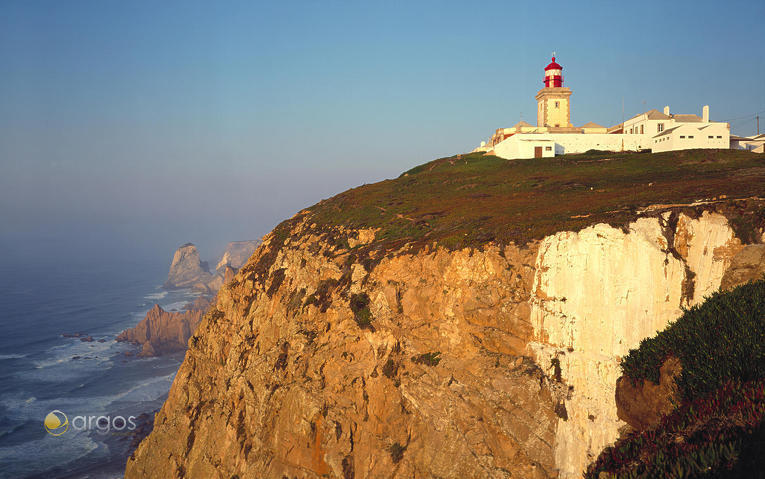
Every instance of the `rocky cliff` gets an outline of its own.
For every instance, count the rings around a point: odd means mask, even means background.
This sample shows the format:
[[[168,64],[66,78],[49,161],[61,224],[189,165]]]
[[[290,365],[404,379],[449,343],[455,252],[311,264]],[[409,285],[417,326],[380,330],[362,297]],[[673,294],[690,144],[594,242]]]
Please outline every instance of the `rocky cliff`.
[[[199,254],[195,245],[191,243],[186,243],[177,249],[173,257],[167,279],[163,287],[171,289],[184,288],[189,288],[205,292],[209,292],[211,288],[207,285],[212,281],[213,277],[206,262],[201,261]]]
[[[185,350],[189,339],[196,329],[210,304],[208,299],[201,297],[188,305],[185,311],[177,312],[169,312],[156,305],[148,312],[143,320],[136,327],[125,330],[116,337],[117,341],[129,342],[141,346],[140,357],[150,357]]]
[[[152,432],[127,463],[126,477],[387,477],[577,477],[622,426],[613,401],[620,357],[720,285],[747,250],[743,243],[761,243],[765,203],[752,195],[762,189],[765,173],[758,158],[735,156],[736,165],[706,157],[682,161],[670,156],[634,157],[620,161],[587,158],[570,163],[499,162],[458,157],[438,161],[395,180],[352,190],[304,211],[277,227],[220,294],[198,329]],[[698,201],[699,190],[721,195]],[[618,205],[627,190],[635,204]]]

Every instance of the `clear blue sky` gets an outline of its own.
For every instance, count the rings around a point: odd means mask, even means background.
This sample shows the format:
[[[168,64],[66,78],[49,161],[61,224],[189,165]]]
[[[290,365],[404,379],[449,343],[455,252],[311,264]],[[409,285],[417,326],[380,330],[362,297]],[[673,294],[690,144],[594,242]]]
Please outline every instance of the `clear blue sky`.
[[[189,241],[200,243],[204,257],[216,254],[226,241],[258,237],[303,207],[352,186],[391,177],[430,159],[470,150],[498,127],[513,125],[520,117],[535,122],[535,96],[551,51],[556,50],[572,95],[572,121],[611,125],[621,121],[623,97],[627,116],[669,104],[673,112],[700,113],[702,104],[709,104],[714,121],[750,117],[732,122],[735,134],[753,134],[752,115],[765,109],[765,2],[331,2],[242,2],[4,1],[0,5],[0,240],[4,247],[45,247],[47,251],[98,251],[169,256],[176,245]]]

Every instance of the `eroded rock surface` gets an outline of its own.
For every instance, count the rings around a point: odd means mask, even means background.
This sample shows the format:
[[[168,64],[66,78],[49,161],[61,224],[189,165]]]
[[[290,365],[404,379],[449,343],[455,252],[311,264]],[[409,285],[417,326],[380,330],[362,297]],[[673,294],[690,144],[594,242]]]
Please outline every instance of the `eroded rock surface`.
[[[532,284],[535,249],[487,247],[485,251],[448,252],[442,249],[359,260],[350,251],[336,250],[320,237],[303,237],[298,229],[280,248],[272,234],[247,265],[236,275],[234,284],[219,291],[218,302],[198,330],[151,435],[139,447],[127,468],[127,478],[158,474],[163,477],[357,477],[555,477],[552,450],[561,386],[545,377],[536,365],[522,353],[532,331],[528,318],[528,292]],[[357,304],[368,304],[362,309],[351,309],[352,299]]]

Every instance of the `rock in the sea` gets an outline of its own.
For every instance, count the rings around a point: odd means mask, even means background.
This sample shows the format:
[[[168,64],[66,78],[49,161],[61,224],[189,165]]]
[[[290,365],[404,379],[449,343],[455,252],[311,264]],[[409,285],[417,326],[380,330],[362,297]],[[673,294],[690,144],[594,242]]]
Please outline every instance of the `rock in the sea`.
[[[170,268],[167,280],[164,284],[164,287],[169,289],[188,288],[207,292],[211,291],[208,284],[213,278],[213,275],[209,272],[209,268],[206,262],[201,261],[199,254],[195,245],[191,243],[186,243],[176,250]]]
[[[155,305],[147,314],[145,318],[135,327],[124,331],[117,337],[117,341],[124,341],[143,346],[138,356],[143,357],[150,357],[185,350],[189,339],[193,334],[201,320],[209,304],[208,300],[200,298],[191,304],[191,308],[183,312],[168,312],[162,309],[159,305]]]
[[[210,272],[207,262],[201,260],[195,245],[188,243],[181,246],[174,254],[167,280],[164,285],[165,288],[170,289],[190,288],[204,293],[213,294],[219,290],[226,280],[227,275],[232,278],[232,273],[242,266],[253,253],[259,244],[261,240],[251,240],[247,241],[238,241],[229,243],[216,267],[216,271]]]

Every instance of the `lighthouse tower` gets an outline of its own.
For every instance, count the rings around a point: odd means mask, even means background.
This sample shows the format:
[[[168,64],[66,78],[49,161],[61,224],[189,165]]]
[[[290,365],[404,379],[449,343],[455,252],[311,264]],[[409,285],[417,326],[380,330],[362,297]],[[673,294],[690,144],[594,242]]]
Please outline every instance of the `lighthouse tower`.
[[[536,95],[536,99],[538,103],[537,126],[551,128],[568,128],[572,127],[570,120],[570,105],[569,98],[572,93],[570,89],[563,86],[563,81],[562,66],[557,63],[553,53],[551,62],[545,67],[544,86]]]

